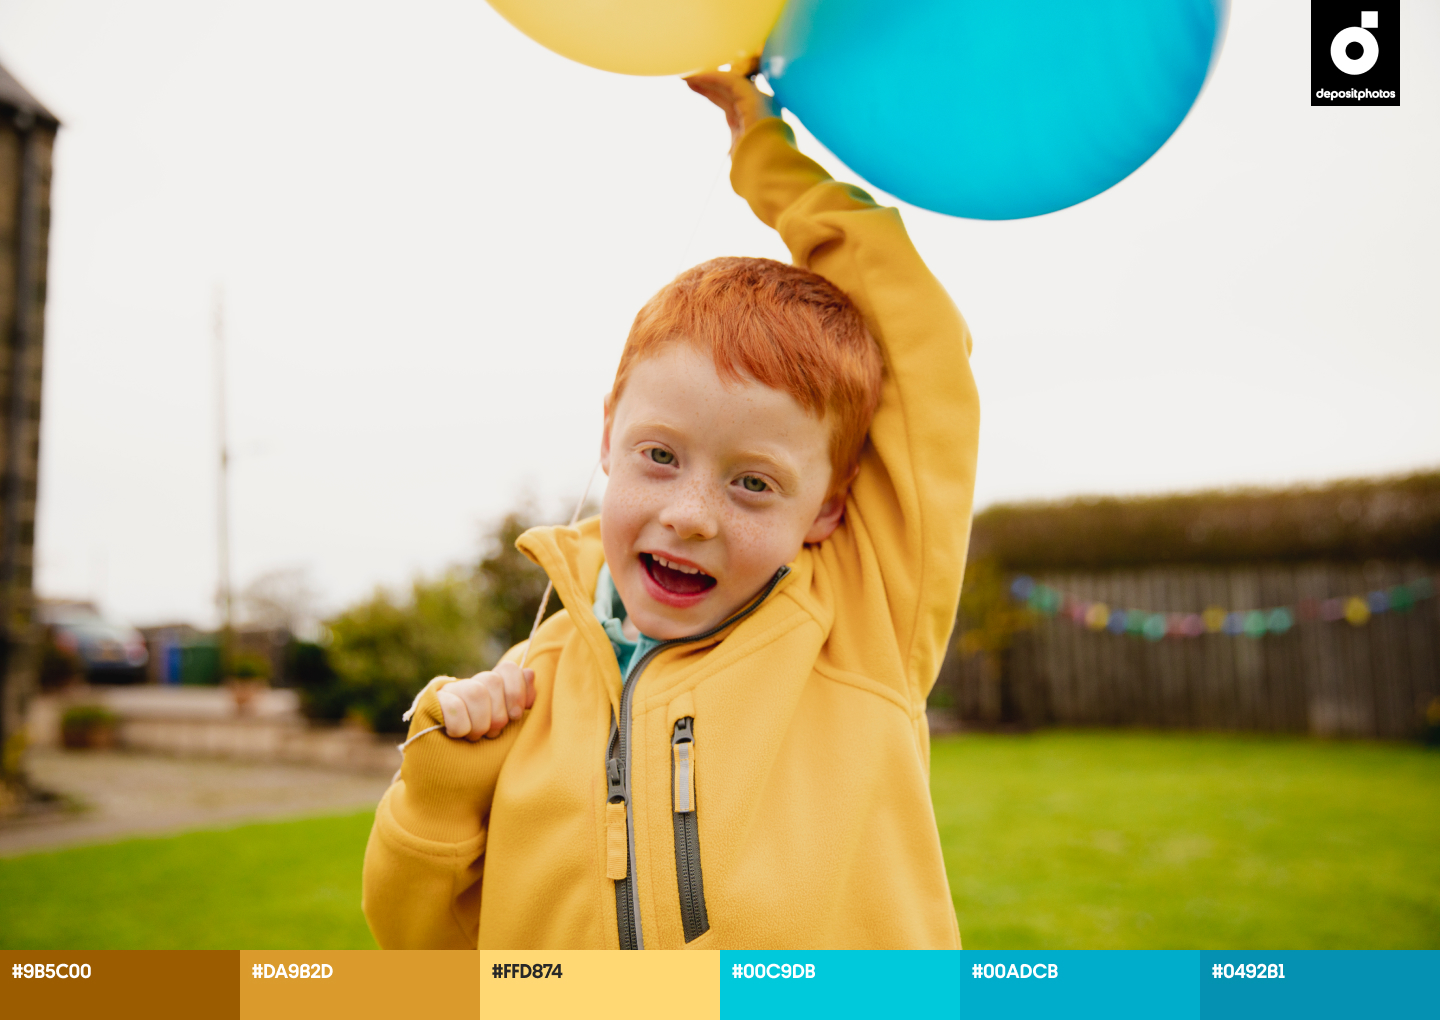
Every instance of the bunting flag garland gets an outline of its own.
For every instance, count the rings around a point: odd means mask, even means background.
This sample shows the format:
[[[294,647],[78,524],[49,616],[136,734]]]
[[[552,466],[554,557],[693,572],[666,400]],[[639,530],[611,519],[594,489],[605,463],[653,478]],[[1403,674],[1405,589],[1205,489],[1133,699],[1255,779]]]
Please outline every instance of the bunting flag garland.
[[[1367,624],[1374,616],[1389,612],[1407,612],[1420,602],[1435,597],[1435,583],[1426,576],[1399,585],[1350,596],[1321,599],[1302,599],[1297,605],[1238,610],[1213,606],[1199,612],[1154,612],[1149,610],[1112,608],[1104,602],[1078,599],[1021,573],[1011,581],[1010,597],[1041,617],[1063,617],[1092,631],[1139,637],[1155,642],[1167,638],[1195,638],[1212,633],[1255,638],[1285,634],[1299,622],[1320,621],[1330,623],[1345,622],[1357,627]]]

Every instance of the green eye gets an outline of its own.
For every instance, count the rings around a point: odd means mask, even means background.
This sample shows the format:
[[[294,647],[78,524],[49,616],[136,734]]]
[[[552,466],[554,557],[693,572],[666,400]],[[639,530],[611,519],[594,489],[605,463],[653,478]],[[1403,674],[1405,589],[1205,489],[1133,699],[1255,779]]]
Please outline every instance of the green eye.
[[[670,451],[660,448],[653,448],[648,451],[651,458],[655,463],[667,465],[673,464],[675,459],[674,454]]]
[[[756,492],[761,492],[766,491],[769,487],[766,482],[756,476],[745,476],[742,480],[742,485],[747,491]]]

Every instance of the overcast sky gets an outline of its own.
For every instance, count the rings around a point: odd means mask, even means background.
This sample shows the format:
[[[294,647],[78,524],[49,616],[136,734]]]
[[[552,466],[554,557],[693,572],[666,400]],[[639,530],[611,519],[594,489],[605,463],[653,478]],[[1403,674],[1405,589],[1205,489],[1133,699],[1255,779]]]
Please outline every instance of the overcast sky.
[[[55,155],[37,570],[41,594],[97,597],[112,615],[135,623],[214,620],[216,516],[212,294],[223,285],[229,348],[234,559],[237,587],[272,569],[306,569],[330,608],[474,554],[482,526],[531,491],[550,512],[578,493],[597,455],[602,400],[634,311],[682,267],[722,253],[786,257],[781,244],[727,188],[724,118],[677,80],[625,78],[572,64],[525,39],[478,0],[388,3],[0,0],[0,61],[64,121]],[[982,224],[901,206],[917,246],[970,320],[984,413],[977,501],[1301,482],[1440,465],[1440,3],[1404,2],[1401,108],[1310,108],[1308,0],[1239,0],[1217,69],[1187,120],[1159,153],[1126,181],[1080,206],[1031,220]],[[801,130],[802,146],[838,176],[853,176]]]

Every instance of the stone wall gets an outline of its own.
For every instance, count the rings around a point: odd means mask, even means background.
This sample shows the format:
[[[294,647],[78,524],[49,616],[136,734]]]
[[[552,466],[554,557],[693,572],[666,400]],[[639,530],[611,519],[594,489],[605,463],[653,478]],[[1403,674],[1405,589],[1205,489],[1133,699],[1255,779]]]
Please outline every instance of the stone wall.
[[[9,550],[8,579],[0,575],[0,726],[0,747],[4,747],[3,774],[18,772],[24,707],[35,686],[38,641],[34,615],[33,579],[38,453],[40,429],[52,157],[57,125],[50,119],[0,103],[0,480],[0,549]],[[6,513],[6,490],[12,479],[15,491]],[[10,422],[18,409],[18,432],[12,436]],[[15,464],[10,464],[12,450],[19,454]]]
[[[59,745],[62,714],[72,705],[103,705],[119,718],[115,742],[120,748],[179,756],[317,765],[387,775],[398,769],[401,759],[394,738],[376,736],[361,728],[311,726],[301,715],[295,690],[266,688],[241,703],[231,688],[141,685],[132,687],[77,687],[32,698],[27,713],[28,740],[32,746],[50,747]]]

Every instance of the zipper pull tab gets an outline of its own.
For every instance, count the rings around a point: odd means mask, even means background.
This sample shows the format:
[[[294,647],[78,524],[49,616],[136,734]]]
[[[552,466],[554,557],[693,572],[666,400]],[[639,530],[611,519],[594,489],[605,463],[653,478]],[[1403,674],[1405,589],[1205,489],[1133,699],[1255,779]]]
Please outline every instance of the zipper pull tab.
[[[694,760],[695,748],[693,718],[686,717],[676,721],[672,737],[672,757],[674,782],[673,809],[676,814],[692,813],[695,809],[694,774]]]
[[[627,798],[622,767],[619,758],[610,758],[607,763],[606,846],[606,878],[613,880],[622,880],[628,877]]]
[[[628,850],[626,824],[627,805],[622,801],[606,803],[606,878],[613,880],[622,880],[628,876]]]

